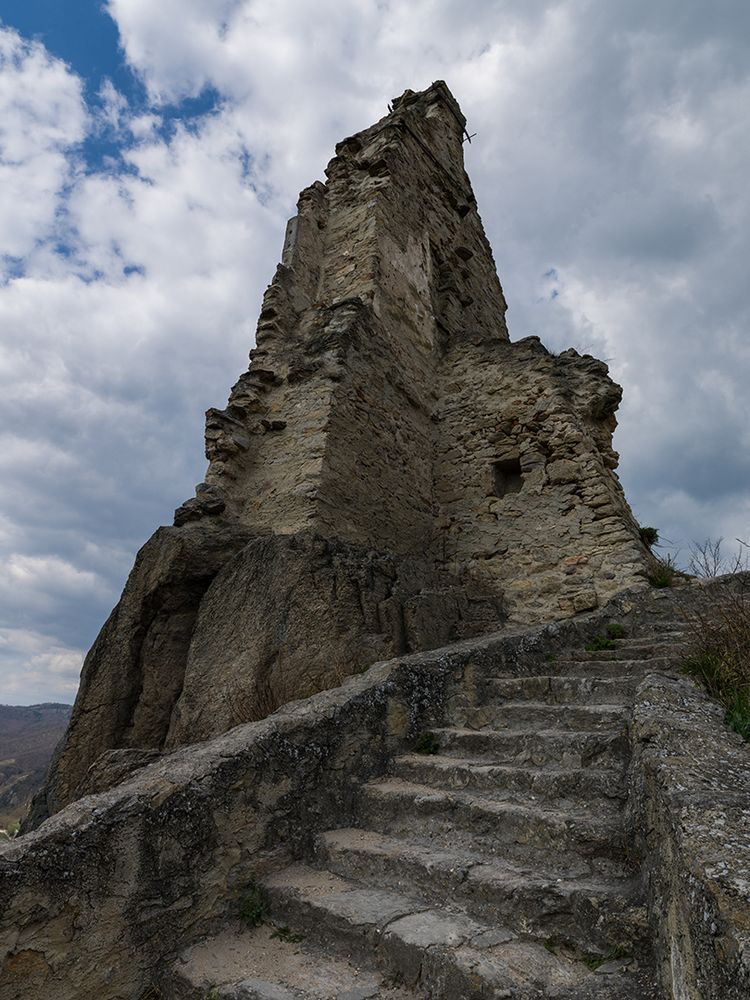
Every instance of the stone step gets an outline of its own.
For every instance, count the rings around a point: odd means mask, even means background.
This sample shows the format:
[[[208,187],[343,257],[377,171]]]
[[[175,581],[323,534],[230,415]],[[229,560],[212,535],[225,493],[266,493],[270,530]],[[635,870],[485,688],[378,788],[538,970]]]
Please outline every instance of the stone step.
[[[644,635],[635,635],[614,640],[617,650],[643,652],[647,655],[660,655],[660,650],[667,654],[672,650],[681,650],[685,644],[685,635],[665,635],[661,633],[652,633]]]
[[[485,758],[487,763],[503,763],[538,766],[549,765],[559,768],[587,768],[593,766],[604,768],[623,766],[630,756],[629,738],[623,729],[615,733],[601,732],[578,732],[563,730],[516,729],[512,730],[455,728],[441,728],[433,730],[441,755]]]
[[[587,650],[583,647],[574,649],[560,654],[557,659],[613,661],[653,661],[663,659],[673,660],[682,654],[682,646],[675,644],[618,644],[616,649]]]
[[[498,702],[494,701],[467,712],[464,723],[467,728],[490,726],[495,729],[565,730],[591,732],[601,731],[618,732],[625,728],[631,713],[625,705],[612,705],[548,704],[544,702],[521,701],[517,702]]]
[[[626,636],[637,636],[643,634],[663,633],[667,634],[674,633],[684,633],[689,627],[687,622],[682,618],[654,616],[640,618],[631,623],[621,619],[617,624],[621,625],[625,631]]]
[[[281,984],[251,977],[234,983],[217,985],[209,983],[209,990],[197,989],[192,990],[187,996],[192,1000],[250,1000],[316,1000],[316,995],[299,989],[291,989]],[[180,1000],[187,995],[183,992]],[[370,993],[374,998],[378,993]]]
[[[581,872],[574,878],[560,878],[557,868],[544,872],[505,860],[487,860],[484,856],[450,849],[437,849],[367,830],[345,829],[326,832],[318,838],[319,859],[326,868],[345,878],[409,894],[416,892],[433,905],[443,905],[448,898],[471,916],[492,925],[506,926],[520,933],[567,940],[583,950],[594,948],[604,951],[629,943],[631,952],[642,949],[647,917],[644,906],[636,905],[641,884],[623,866],[619,879],[606,879]]]
[[[504,764],[489,764],[480,758],[461,758],[439,755],[408,754],[395,759],[390,772],[394,777],[419,784],[448,789],[470,789],[478,791],[490,791],[498,795],[504,792],[546,799],[571,799],[575,801],[588,801],[599,798],[619,801],[626,797],[624,766],[617,769],[534,767],[527,767]]]
[[[490,697],[508,701],[520,701],[525,700],[555,704],[611,705],[632,703],[637,683],[636,677],[600,677],[547,674],[540,676],[512,677],[497,677],[490,682],[489,691]]]
[[[599,816],[593,810],[553,808],[539,804],[506,801],[463,791],[442,790],[395,779],[367,784],[361,790],[360,818],[362,825],[384,834],[419,838],[420,842],[459,849],[468,849],[530,862],[568,854],[620,860],[624,847],[624,832],[620,815],[604,809]]]
[[[373,960],[408,989],[417,989],[433,1000],[535,1000],[546,997],[573,1000],[576,996],[606,1000],[625,1000],[624,987],[635,986],[636,979],[625,974],[603,977],[596,976],[582,962],[556,953],[539,942],[523,939],[506,927],[485,925],[457,909],[433,908],[420,898],[387,890],[367,888],[334,874],[296,865],[265,880],[271,918],[290,926],[322,945],[327,951],[345,953],[350,960],[357,956]]]
[[[547,664],[546,672],[553,668],[558,676],[567,676],[607,678],[632,678],[638,683],[648,674],[654,672],[670,672],[675,670],[679,662],[679,658],[662,657],[645,659],[619,659],[615,657],[604,658],[607,651],[592,653],[581,651],[575,656],[569,654],[561,655],[553,661]]]
[[[407,991],[389,982],[387,976],[372,963],[353,963],[344,956],[323,949],[304,934],[295,933],[284,923],[274,924],[267,921],[254,929],[239,928],[236,924],[200,941],[183,953],[161,982],[159,996],[167,1000],[330,1000],[333,996],[340,1000],[413,1000],[426,995],[421,991]]]
[[[626,959],[622,962],[614,961],[604,963],[589,980],[573,988],[559,990],[545,996],[551,1000],[665,1000],[664,993],[652,967],[635,965]]]
[[[669,643],[686,641],[690,635],[690,630],[685,624],[668,626],[659,624],[639,626],[624,635],[623,640],[638,641],[651,641]]]

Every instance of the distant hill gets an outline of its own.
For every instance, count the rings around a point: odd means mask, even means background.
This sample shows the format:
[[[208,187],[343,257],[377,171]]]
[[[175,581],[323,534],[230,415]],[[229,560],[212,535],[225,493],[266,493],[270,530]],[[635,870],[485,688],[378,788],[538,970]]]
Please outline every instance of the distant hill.
[[[33,795],[42,785],[53,750],[64,732],[72,710],[72,706],[58,703],[44,703],[30,706],[14,706],[0,705],[0,827],[6,827],[19,821],[24,814]]]

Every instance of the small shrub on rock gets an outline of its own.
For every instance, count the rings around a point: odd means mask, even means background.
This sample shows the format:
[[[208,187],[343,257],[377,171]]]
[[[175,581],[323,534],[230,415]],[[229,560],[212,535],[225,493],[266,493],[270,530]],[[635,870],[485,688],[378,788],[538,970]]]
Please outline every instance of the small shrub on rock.
[[[705,607],[694,610],[687,617],[689,643],[690,649],[684,665],[686,672],[700,682],[709,694],[715,698],[725,707],[725,722],[750,743],[750,594],[746,584],[739,583],[734,591],[722,594],[720,599]]]
[[[651,549],[654,546],[658,544],[659,538],[659,533],[657,528],[644,526],[640,527],[639,531],[641,540],[647,548]]]
[[[670,555],[663,560],[658,560],[651,573],[649,579],[653,586],[660,589],[670,587],[674,585],[678,571]]]
[[[421,734],[417,739],[414,746],[414,752],[418,754],[427,755],[434,755],[439,753],[440,749],[440,745],[438,740],[434,733],[428,731]]]
[[[613,650],[617,648],[616,644],[613,639],[603,635],[596,635],[585,647],[587,651],[592,652],[607,650]]]
[[[621,624],[612,622],[606,626],[606,634],[609,639],[614,640],[623,638],[625,634],[625,630]]]

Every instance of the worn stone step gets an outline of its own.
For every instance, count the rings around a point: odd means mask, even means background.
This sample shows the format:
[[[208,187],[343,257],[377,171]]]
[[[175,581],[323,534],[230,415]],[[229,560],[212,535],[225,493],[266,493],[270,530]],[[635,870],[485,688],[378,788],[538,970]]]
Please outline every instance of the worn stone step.
[[[345,829],[326,832],[318,838],[319,857],[326,868],[344,877],[409,894],[416,890],[422,898],[439,905],[448,898],[478,920],[549,939],[564,939],[583,949],[607,950],[629,943],[631,952],[641,949],[646,925],[645,907],[637,904],[640,884],[624,866],[619,871],[620,878],[592,876],[583,864],[575,877],[560,878],[558,868],[542,871],[505,860],[491,860],[471,852],[436,848],[362,829]]]
[[[545,997],[566,996],[573,1000],[576,991],[597,985],[601,1000],[614,1000],[614,982],[597,981],[583,962],[556,954],[539,942],[522,939],[509,928],[479,922],[458,909],[434,908],[420,898],[387,890],[367,888],[329,872],[322,872],[302,866],[294,866],[265,880],[271,916],[316,940],[330,951],[372,958],[408,988],[420,990],[432,1000],[535,1000]]]
[[[419,784],[448,789],[471,789],[479,791],[491,791],[498,795],[504,792],[547,799],[559,798],[586,801],[599,798],[621,801],[626,795],[624,767],[604,769],[586,768],[529,767],[506,764],[489,764],[481,758],[461,758],[439,755],[408,754],[395,759],[391,769],[392,776]]]
[[[688,624],[684,618],[680,617],[641,616],[632,622],[621,620],[616,623],[621,625],[625,631],[626,637],[630,635],[637,636],[644,634],[662,633],[666,634],[675,633],[683,633],[689,628]]]
[[[360,818],[363,825],[382,833],[409,837],[414,836],[424,843],[479,851],[532,861],[536,857],[567,854],[620,858],[623,852],[624,834],[620,815],[601,810],[601,816],[587,809],[561,808],[501,800],[464,791],[443,790],[395,779],[367,784],[361,790]]]
[[[654,632],[649,634],[628,636],[613,640],[618,650],[643,652],[659,654],[662,650],[667,653],[674,649],[681,650],[685,643],[685,635],[666,635],[661,632]]]
[[[489,697],[509,701],[520,701],[525,700],[555,704],[613,705],[632,703],[637,681],[636,677],[602,677],[561,675],[551,673],[541,676],[511,677],[498,677],[491,680],[489,687]]]
[[[664,992],[650,963],[634,963],[626,959],[624,962],[605,963],[587,980],[571,988],[556,989],[545,994],[545,1000],[665,1000]]]
[[[236,923],[188,948],[159,983],[159,996],[165,1000],[301,1000],[373,1000],[413,1000],[426,995],[421,991],[407,991],[389,982],[387,976],[372,962],[351,962],[346,957],[324,948],[303,934],[294,933],[285,923],[274,924],[267,921],[254,929],[239,928]]]
[[[610,705],[550,704],[530,701],[510,702],[493,701],[467,712],[464,725],[468,728],[490,726],[497,729],[567,730],[588,732],[597,731],[617,732],[627,725],[630,712],[624,705]]]
[[[314,1000],[315,995],[298,989],[291,989],[281,984],[251,977],[235,983],[219,985],[211,985],[207,993],[204,989],[200,992],[194,991],[192,995],[196,1000],[205,1000],[206,996],[212,1000]]]
[[[630,756],[630,745],[626,732],[622,729],[617,732],[589,732],[558,730],[516,729],[512,730],[455,728],[441,728],[432,730],[442,754],[463,757],[484,757],[487,762],[537,766],[552,765],[560,768],[615,767],[622,766]]]
[[[673,625],[669,627],[660,625],[647,625],[637,627],[623,637],[623,641],[669,643],[680,643],[685,641],[689,638],[690,630],[688,626],[683,624],[679,626]]]
[[[675,644],[618,644],[616,649],[588,650],[583,647],[574,649],[560,654],[559,659],[612,661],[652,661],[662,659],[673,659],[679,657],[682,652],[682,646]]]
[[[592,653],[580,650],[577,655],[562,654],[552,663],[548,665],[546,672],[551,668],[560,676],[594,677],[618,679],[627,678],[633,679],[638,683],[648,674],[654,672],[670,672],[676,669],[679,659],[666,657],[639,659],[602,658],[607,651]]]

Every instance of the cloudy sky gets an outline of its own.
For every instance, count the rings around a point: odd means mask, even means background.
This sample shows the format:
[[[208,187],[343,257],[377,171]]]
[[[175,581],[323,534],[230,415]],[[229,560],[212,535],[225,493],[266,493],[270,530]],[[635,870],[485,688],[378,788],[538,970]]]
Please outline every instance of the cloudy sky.
[[[748,264],[750,260],[750,4],[741,0],[316,0],[0,0],[0,702],[73,701],[83,654],[118,596],[136,550],[203,478],[203,410],[223,401],[246,362],[262,292],[273,272],[298,190],[321,176],[336,141],[381,117],[391,96],[445,78],[478,136],[465,153],[506,293],[512,339],[537,333],[552,350],[572,346],[606,359],[626,391],[617,436],[622,478],[639,522],[656,526],[683,558],[692,539],[750,535]]]

